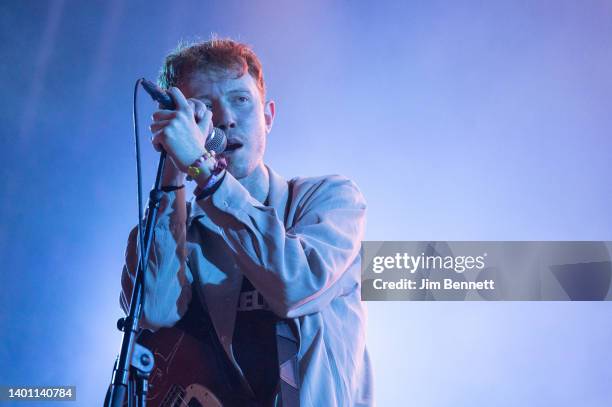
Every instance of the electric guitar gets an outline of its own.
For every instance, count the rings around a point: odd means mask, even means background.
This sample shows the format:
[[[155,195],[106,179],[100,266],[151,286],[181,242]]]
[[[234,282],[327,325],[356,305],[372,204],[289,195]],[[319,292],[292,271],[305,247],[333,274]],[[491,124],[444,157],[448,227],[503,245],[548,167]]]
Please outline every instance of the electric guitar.
[[[147,397],[147,407],[235,407],[258,406],[253,402],[232,389],[239,388],[239,380],[233,370],[217,338],[208,314],[204,310],[197,296],[194,296],[187,312],[177,324],[170,328],[162,328],[155,332],[144,330],[140,333],[137,342],[146,347],[154,354],[154,367],[149,377],[149,389]]]

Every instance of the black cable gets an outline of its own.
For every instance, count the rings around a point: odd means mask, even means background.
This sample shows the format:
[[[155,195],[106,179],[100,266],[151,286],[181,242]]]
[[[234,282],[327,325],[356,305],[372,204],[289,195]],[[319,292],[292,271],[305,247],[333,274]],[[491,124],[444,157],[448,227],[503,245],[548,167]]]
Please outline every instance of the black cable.
[[[143,78],[141,78],[136,81],[133,98],[133,120],[134,136],[136,157],[137,175],[137,194],[138,216],[138,237],[139,249],[141,253],[141,259],[144,259],[144,245],[143,238],[144,232],[142,222],[143,217],[142,190],[141,160],[140,154],[139,133],[137,102],[138,91]]]

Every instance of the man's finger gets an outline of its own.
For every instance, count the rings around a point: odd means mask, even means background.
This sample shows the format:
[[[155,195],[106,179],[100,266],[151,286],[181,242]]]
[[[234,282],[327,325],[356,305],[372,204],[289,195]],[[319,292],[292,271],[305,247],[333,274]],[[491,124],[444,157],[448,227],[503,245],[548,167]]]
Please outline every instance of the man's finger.
[[[175,102],[177,110],[191,111],[191,107],[182,92],[176,87],[171,87],[168,91],[168,92],[172,97]]]
[[[192,105],[194,112],[194,117],[196,118],[196,122],[200,122],[204,117],[207,110],[208,110],[205,104],[201,101],[197,99],[193,99],[192,98],[188,99],[188,101]]]
[[[172,121],[168,120],[160,120],[162,121],[157,121],[153,122],[150,126],[150,131],[153,133],[155,133],[164,128],[168,126],[168,124]]]
[[[169,120],[175,117],[176,117],[176,111],[172,110],[159,110],[155,112],[154,112],[152,116],[152,120],[157,121],[165,120]]]
[[[161,152],[164,146],[163,143],[164,138],[163,136],[163,132],[159,131],[158,132],[154,134],[151,141],[156,151]]]
[[[210,110],[207,110],[203,113],[203,117],[197,122],[198,126],[205,136],[205,137],[209,135],[211,132],[213,127],[212,120],[212,113]]]

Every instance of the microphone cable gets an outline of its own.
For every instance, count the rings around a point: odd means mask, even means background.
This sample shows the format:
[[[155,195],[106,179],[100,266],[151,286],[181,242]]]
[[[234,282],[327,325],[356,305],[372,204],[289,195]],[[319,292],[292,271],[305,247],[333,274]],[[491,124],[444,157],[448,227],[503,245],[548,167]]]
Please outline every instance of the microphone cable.
[[[142,183],[141,160],[139,137],[138,110],[137,102],[138,90],[144,78],[139,78],[135,84],[133,98],[133,130],[135,146],[137,174],[137,194],[138,216],[138,243],[141,254],[141,261],[145,261],[144,256],[144,243],[143,238],[144,232],[142,223],[143,219],[142,190]]]

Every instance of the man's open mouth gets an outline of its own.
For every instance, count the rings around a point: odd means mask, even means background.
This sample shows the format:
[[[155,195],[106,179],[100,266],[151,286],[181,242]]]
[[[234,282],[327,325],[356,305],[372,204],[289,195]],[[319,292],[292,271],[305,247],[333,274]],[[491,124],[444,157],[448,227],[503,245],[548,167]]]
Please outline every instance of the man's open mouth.
[[[236,150],[241,147],[242,147],[243,144],[238,142],[228,142],[228,143],[224,152],[231,152]]]

